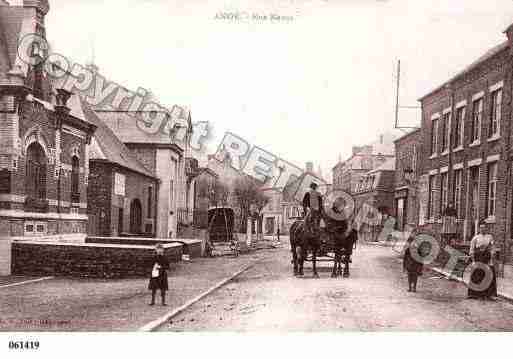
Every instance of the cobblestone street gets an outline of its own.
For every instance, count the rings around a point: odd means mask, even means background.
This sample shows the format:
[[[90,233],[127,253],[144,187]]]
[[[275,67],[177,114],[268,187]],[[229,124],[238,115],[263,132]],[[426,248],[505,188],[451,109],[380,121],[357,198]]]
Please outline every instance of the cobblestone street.
[[[426,271],[420,280],[418,293],[408,293],[406,280],[398,254],[390,248],[375,246],[360,246],[355,254],[350,278],[330,278],[329,270],[324,263],[318,280],[312,278],[308,262],[304,278],[292,277],[288,248],[267,253],[263,261],[208,297],[196,303],[160,329],[174,331],[268,331],[329,331],[333,330],[360,331],[506,331],[513,329],[513,305],[503,300],[493,301],[466,300],[466,289],[464,285],[441,277],[434,272]]]

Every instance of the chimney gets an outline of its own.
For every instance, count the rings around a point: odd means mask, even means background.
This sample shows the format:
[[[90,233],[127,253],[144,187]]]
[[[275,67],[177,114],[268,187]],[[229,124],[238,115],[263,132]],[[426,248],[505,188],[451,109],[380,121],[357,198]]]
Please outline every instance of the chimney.
[[[305,168],[306,172],[314,173],[312,172],[314,172],[313,169],[313,162],[306,162],[306,164]]]
[[[507,36],[510,49],[510,54],[513,54],[513,24],[511,24],[504,32],[506,35]]]

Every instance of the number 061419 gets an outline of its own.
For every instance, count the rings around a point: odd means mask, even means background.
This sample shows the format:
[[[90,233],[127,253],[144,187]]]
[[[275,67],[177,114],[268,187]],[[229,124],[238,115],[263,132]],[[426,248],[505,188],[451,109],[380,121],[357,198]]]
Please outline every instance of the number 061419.
[[[18,350],[35,350],[39,349],[39,341],[9,341],[9,349]]]

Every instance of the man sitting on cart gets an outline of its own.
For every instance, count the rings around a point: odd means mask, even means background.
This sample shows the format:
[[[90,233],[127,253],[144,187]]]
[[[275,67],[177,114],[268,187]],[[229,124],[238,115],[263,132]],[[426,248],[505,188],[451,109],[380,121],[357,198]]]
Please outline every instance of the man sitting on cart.
[[[312,182],[310,186],[310,190],[305,193],[303,200],[303,211],[305,218],[305,224],[307,228],[307,231],[311,233],[315,237],[319,237],[320,227],[320,222],[323,209],[323,199],[321,193],[317,190],[318,186],[316,182]]]

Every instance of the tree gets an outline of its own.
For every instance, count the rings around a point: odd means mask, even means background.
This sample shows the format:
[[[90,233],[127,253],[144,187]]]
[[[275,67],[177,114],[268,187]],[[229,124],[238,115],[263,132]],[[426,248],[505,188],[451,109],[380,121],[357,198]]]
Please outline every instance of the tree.
[[[264,195],[259,186],[254,180],[246,176],[236,179],[233,184],[233,190],[232,192],[235,203],[240,215],[239,220],[240,230],[245,233],[247,229],[247,220],[252,213],[250,213],[253,205],[256,209],[259,216],[262,210],[269,201],[268,197]]]

